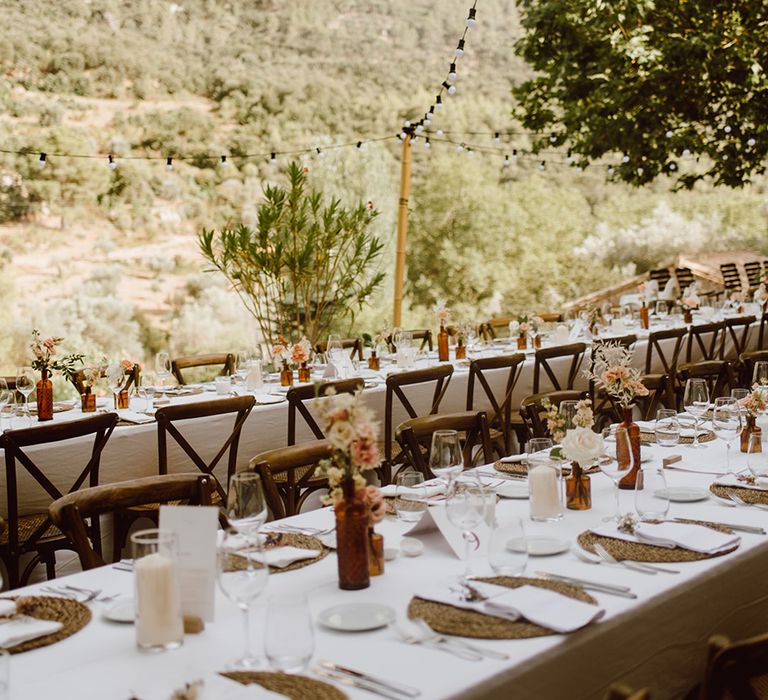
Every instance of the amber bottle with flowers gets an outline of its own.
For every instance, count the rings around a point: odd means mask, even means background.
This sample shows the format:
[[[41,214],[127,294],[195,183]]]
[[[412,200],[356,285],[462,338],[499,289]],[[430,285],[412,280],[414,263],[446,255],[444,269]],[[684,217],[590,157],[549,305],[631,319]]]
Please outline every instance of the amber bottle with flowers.
[[[447,362],[449,359],[449,335],[446,326],[450,317],[450,312],[446,306],[444,300],[438,300],[433,309],[436,315],[439,325],[439,330],[437,338],[438,358],[440,362]]]
[[[304,338],[291,347],[290,354],[292,364],[298,367],[298,381],[301,383],[307,383],[311,381],[311,370],[308,365],[311,353],[311,345],[308,339]]]
[[[381,461],[377,444],[378,430],[370,411],[363,403],[360,395],[345,394],[327,396],[319,402],[319,413],[326,437],[333,445],[333,455],[319,464],[321,471],[328,480],[330,489],[327,501],[334,504],[335,512],[339,587],[348,591],[369,587],[372,564],[370,553],[372,536],[375,548],[381,552],[380,570],[374,573],[383,573],[383,540],[376,539],[373,527],[384,515],[384,503],[378,488],[366,484],[365,473],[374,470]]]
[[[30,346],[35,357],[32,363],[32,368],[41,372],[41,378],[37,383],[37,391],[36,396],[38,421],[53,420],[53,386],[51,378],[54,371],[60,371],[65,377],[71,381],[76,371],[76,365],[82,362],[84,355],[73,353],[57,358],[57,347],[64,339],[60,337],[50,337],[43,340],[38,330],[34,329],[32,334],[33,338]]]
[[[293,386],[293,371],[288,363],[290,358],[289,342],[281,335],[278,335],[277,341],[271,348],[274,366],[280,373],[281,386]]]
[[[740,452],[747,453],[749,449],[749,439],[752,434],[756,434],[761,435],[761,428],[755,424],[757,416],[768,410],[768,388],[756,385],[752,392],[738,402],[745,414],[745,424],[740,435]],[[760,441],[757,441],[757,450],[761,450]]]

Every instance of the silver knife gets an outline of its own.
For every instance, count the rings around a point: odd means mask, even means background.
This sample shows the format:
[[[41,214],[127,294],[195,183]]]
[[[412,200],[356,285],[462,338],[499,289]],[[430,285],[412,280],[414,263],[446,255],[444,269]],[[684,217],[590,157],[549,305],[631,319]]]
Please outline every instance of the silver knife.
[[[394,700],[403,700],[403,695],[390,690],[384,687],[348,676],[340,673],[330,671],[326,669],[317,667],[313,670],[317,675],[331,679],[339,683],[358,688]]]
[[[637,595],[632,592],[628,587],[597,582],[545,572],[537,571],[536,574],[545,578],[559,581],[579,586],[583,588],[614,595],[625,598],[636,599]]]
[[[362,681],[366,681],[383,686],[395,692],[400,693],[409,697],[415,698],[421,695],[421,691],[416,688],[401,684],[368,674],[325,660],[319,660],[320,666],[332,671],[353,677]]]
[[[725,527],[737,531],[755,534],[761,534],[766,535],[766,530],[760,527],[745,525],[711,521],[707,521],[714,525]],[[675,522],[682,522],[690,524],[688,520],[681,518],[672,518],[671,520]]]

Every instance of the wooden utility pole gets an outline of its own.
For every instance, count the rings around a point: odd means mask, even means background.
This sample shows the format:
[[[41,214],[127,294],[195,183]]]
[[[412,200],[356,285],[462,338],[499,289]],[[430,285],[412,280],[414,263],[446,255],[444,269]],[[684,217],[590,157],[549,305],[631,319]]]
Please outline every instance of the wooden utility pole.
[[[403,293],[408,222],[408,204],[410,185],[411,146],[411,134],[407,132],[403,142],[401,169],[400,195],[398,212],[397,231],[396,264],[395,268],[394,295],[393,326],[398,328],[401,324],[401,318]]]

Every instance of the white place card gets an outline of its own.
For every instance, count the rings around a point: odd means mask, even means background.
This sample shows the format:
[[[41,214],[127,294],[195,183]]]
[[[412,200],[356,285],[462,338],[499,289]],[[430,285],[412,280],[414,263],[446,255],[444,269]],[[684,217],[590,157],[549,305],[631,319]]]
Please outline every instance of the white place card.
[[[162,505],[160,509],[159,528],[176,532],[179,545],[179,577],[181,589],[182,607],[184,616],[196,616],[210,623],[214,618],[214,605],[216,578],[216,551],[218,520],[218,508],[211,506],[170,506]]]
[[[466,546],[461,529],[449,522],[444,505],[427,509],[420,520],[408,530],[404,534],[409,536],[431,532],[438,530],[459,559],[465,559],[466,553]],[[486,522],[482,522],[481,524],[472,528],[473,539],[470,545],[470,557],[486,552],[490,536],[490,529]]]

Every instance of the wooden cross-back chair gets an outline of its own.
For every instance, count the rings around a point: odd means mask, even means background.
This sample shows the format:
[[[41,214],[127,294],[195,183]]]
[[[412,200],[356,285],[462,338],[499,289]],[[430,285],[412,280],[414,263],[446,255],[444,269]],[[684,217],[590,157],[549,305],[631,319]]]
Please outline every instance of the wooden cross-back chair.
[[[678,406],[682,408],[683,392],[686,381],[690,378],[701,378],[706,380],[709,389],[710,401],[714,402],[715,398],[729,396],[732,389],[737,387],[738,383],[729,362],[721,360],[705,360],[697,362],[682,364],[678,370],[678,377],[680,389],[678,395]]]
[[[722,344],[720,357],[734,364],[738,363],[740,355],[748,349],[752,325],[756,322],[756,317],[752,315],[725,319],[725,332]]]
[[[621,417],[614,401],[594,379],[590,378],[589,383],[589,395],[592,402],[592,407],[596,423],[599,427],[606,423],[619,422]],[[594,352],[602,346],[616,344],[628,350],[632,348],[638,340],[635,334],[629,334],[622,336],[593,340],[592,347],[592,357],[590,361],[590,369],[594,371]]]
[[[359,361],[363,359],[363,345],[362,340],[359,338],[345,338],[340,340],[343,349],[350,350],[350,359],[353,361],[356,357]],[[325,354],[327,350],[328,340],[316,343],[315,352],[319,354]]]
[[[752,386],[752,382],[755,364],[760,361],[768,362],[768,350],[756,350],[742,353],[739,358],[741,373],[740,372],[741,382],[741,386],[747,388]]]
[[[694,362],[699,360],[706,361],[715,360],[721,358],[723,352],[722,348],[725,338],[725,322],[716,322],[707,324],[691,325],[688,330],[685,358],[686,363]],[[695,352],[698,348],[701,356],[694,359]]]
[[[429,329],[417,329],[406,331],[411,333],[414,342],[421,341],[419,347],[419,351],[423,351],[427,349],[431,352],[433,349],[433,332]],[[389,335],[386,340],[387,345],[392,353],[396,352],[396,348],[393,340],[393,336]]]
[[[673,328],[653,332],[649,335],[646,347],[644,370],[641,380],[649,388],[653,385],[664,393],[664,403],[670,407],[675,407],[675,400],[677,368],[684,340],[688,331],[684,328]],[[663,371],[654,371],[660,364]]]
[[[15,588],[26,583],[38,562],[45,562],[48,579],[55,578],[55,552],[60,549],[72,549],[72,544],[53,524],[47,511],[28,515],[19,515],[18,474],[30,475],[52,501],[63,497],[63,493],[33,461],[24,449],[39,445],[92,436],[93,443],[89,460],[68,488],[68,492],[76,491],[85,485],[94,486],[98,484],[101,455],[118,421],[117,413],[105,413],[80,420],[42,425],[34,427],[7,431],[0,436],[0,447],[4,452],[6,469],[7,531],[0,535],[0,556],[5,564],[8,575],[9,588]],[[91,529],[94,545],[99,551],[101,542],[98,521],[94,521]],[[29,552],[35,554],[20,576],[19,570],[21,557]]]
[[[748,286],[750,290],[754,290],[760,285],[763,274],[762,265],[761,261],[752,261],[744,263],[744,270],[746,274]]]
[[[549,381],[552,390],[559,391],[573,389],[575,380],[584,358],[586,347],[584,343],[579,342],[548,348],[539,349],[535,353],[533,387],[534,394],[542,393],[542,372]],[[557,373],[550,363],[557,360],[570,358],[570,363],[563,381],[563,372]]]
[[[719,266],[723,280],[724,289],[729,293],[742,290],[742,283],[741,276],[736,263],[724,263]]]
[[[525,440],[525,427],[518,410],[512,408],[512,396],[522,370],[525,359],[523,352],[514,354],[471,360],[468,380],[466,410],[473,411],[475,407],[475,389],[476,383],[482,391],[482,395],[491,407],[488,419],[492,442],[499,452],[499,456],[511,455],[512,447],[512,436],[513,430],[517,435],[518,441],[521,445]],[[508,370],[506,382],[502,392],[494,392],[485,372]]]
[[[551,404],[558,407],[562,401],[578,401],[588,398],[588,393],[571,390],[563,391],[545,392],[527,396],[522,400],[520,410],[528,432],[528,438],[534,438],[551,437],[543,416],[545,411],[543,403],[546,398]]]
[[[288,402],[288,413],[287,444],[292,445],[296,444],[297,417],[300,416],[312,432],[315,438],[321,440],[326,436],[306,404],[309,401],[332,394],[354,394],[364,389],[364,380],[360,378],[347,379],[331,381],[310,385],[295,386],[289,389],[286,395]]]
[[[731,642],[729,638],[719,635],[710,637],[708,644],[706,664],[703,681],[699,689],[698,700],[722,700],[727,697],[736,700],[764,700],[768,695],[768,633],[737,642]]]
[[[275,520],[297,514],[309,495],[316,491],[329,488],[327,479],[317,473],[318,462],[330,458],[333,453],[333,446],[329,441],[319,440],[313,442],[276,449],[258,454],[250,462],[249,468],[261,475],[267,504]]]
[[[212,479],[205,474],[184,474],[158,475],[84,489],[67,494],[53,502],[49,507],[49,514],[53,523],[67,535],[79,557],[82,569],[87,570],[106,565],[100,552],[94,548],[86,519],[96,522],[101,515],[112,513],[118,510],[151,504],[168,503],[182,501],[189,505],[211,505]]]
[[[761,315],[758,337],[757,349],[759,350],[768,349],[768,311],[764,311]]]
[[[71,375],[70,380],[79,394],[85,393],[86,372],[86,368],[81,368]],[[123,389],[128,390],[133,386],[138,387],[140,383],[140,365],[134,364],[132,369],[125,372],[127,379]],[[103,370],[100,374],[101,377],[106,376]]]
[[[428,415],[436,414],[450,382],[453,372],[453,366],[449,364],[441,364],[433,367],[390,374],[386,380],[385,414],[383,439],[384,443],[384,458],[379,469],[379,475],[383,485],[390,484],[392,476],[392,470],[396,457],[400,456],[401,451],[395,441],[393,420],[393,414],[396,403],[404,409],[409,418],[415,418],[419,416],[408,395],[408,389],[417,385],[434,385]]]
[[[494,455],[485,412],[470,412],[422,416],[407,420],[397,427],[395,437],[401,448],[404,460],[428,479],[433,477],[428,465],[430,444],[434,433],[439,430],[454,430],[463,434],[462,447],[463,465],[465,469],[470,467],[475,463],[489,463],[493,461]],[[479,453],[473,454],[476,445],[482,449],[482,460]]]
[[[221,365],[218,376],[231,376],[235,371],[235,353],[218,353],[204,355],[190,356],[174,358],[171,363],[171,370],[174,377],[181,386],[186,384],[183,374],[183,370],[188,369]]]

